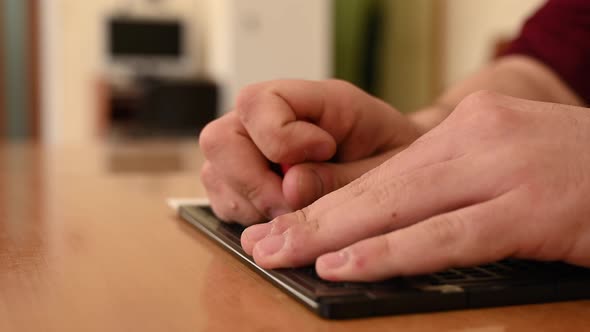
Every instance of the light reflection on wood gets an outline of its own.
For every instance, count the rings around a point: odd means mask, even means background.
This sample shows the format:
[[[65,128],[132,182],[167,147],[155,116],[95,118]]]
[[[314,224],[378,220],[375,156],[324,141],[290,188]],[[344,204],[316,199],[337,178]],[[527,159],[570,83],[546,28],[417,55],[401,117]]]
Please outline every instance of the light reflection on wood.
[[[335,322],[319,319],[241,264],[186,223],[177,219],[164,200],[168,197],[203,197],[205,192],[198,182],[198,169],[202,161],[196,146],[192,143],[168,146],[179,154],[183,167],[168,171],[114,173],[108,166],[113,147],[100,145],[78,148],[39,147],[32,145],[3,145],[0,150],[0,331],[272,331],[279,330],[302,331],[378,331],[389,330],[412,331],[537,331],[541,326],[545,331],[585,330],[590,322],[590,301],[413,315]],[[148,144],[140,149],[151,149]]]

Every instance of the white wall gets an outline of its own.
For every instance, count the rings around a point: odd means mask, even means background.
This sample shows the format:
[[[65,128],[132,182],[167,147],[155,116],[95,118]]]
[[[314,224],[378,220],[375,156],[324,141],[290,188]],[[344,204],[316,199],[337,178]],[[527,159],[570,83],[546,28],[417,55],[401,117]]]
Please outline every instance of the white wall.
[[[330,0],[165,0],[157,1],[135,0],[42,0],[44,5],[42,14],[44,23],[43,41],[44,87],[43,120],[44,142],[73,144],[89,142],[97,138],[97,122],[98,115],[97,82],[107,69],[113,74],[121,74],[120,68],[106,62],[104,30],[104,21],[107,16],[116,12],[125,11],[145,16],[181,17],[189,27],[188,48],[190,61],[183,72],[190,74],[202,74],[217,80],[225,86],[222,109],[227,111],[240,87],[255,81],[287,77],[297,77],[315,79],[329,77],[331,67]]]
[[[77,0],[42,0],[43,78],[43,132],[46,142],[84,143],[96,138],[97,101],[96,83],[104,69],[103,21],[106,15],[129,4],[134,5],[141,14],[152,15],[159,13],[186,18],[191,34],[189,48],[197,61],[191,64],[193,72],[200,71],[215,78],[229,86],[222,109],[227,110],[239,88],[249,82],[282,77],[322,78],[331,75],[325,70],[330,67],[330,0],[298,1],[294,0],[170,0],[156,2],[157,6],[151,9],[141,5],[146,1],[102,0],[83,1]],[[544,0],[444,0],[443,29],[445,37],[441,64],[443,85],[447,85],[464,77],[490,59],[494,41],[499,37],[513,36],[525,20]],[[284,22],[299,22],[294,25],[284,25],[280,31],[265,30],[265,26],[280,25]],[[234,47],[252,46],[236,53]],[[263,27],[249,32],[248,28],[257,25]],[[251,12],[256,7],[265,8],[260,12]],[[269,43],[275,46],[271,51],[265,47]],[[249,66],[253,61],[263,65]],[[308,52],[300,52],[303,46]],[[302,39],[296,36],[310,36]],[[242,35],[233,34],[238,30]]]
[[[510,37],[517,34],[521,25],[545,0],[445,0],[445,12],[443,16],[443,33],[446,37],[443,47],[442,84],[446,86],[464,77],[475,70],[490,59],[492,55],[494,42],[499,38]]]
[[[41,45],[40,50],[41,54],[40,59],[41,81],[41,108],[40,112],[41,126],[41,138],[43,142],[55,142],[59,134],[60,130],[59,122],[56,116],[58,110],[62,109],[61,103],[63,98],[61,91],[57,85],[60,83],[59,78],[61,74],[58,66],[61,61],[59,60],[61,43],[58,39],[59,35],[59,20],[58,9],[52,0],[41,0],[40,5],[40,37]]]
[[[286,78],[319,79],[328,78],[332,73],[331,0],[246,0],[215,0],[212,9],[212,15],[215,19],[211,27],[210,68],[213,75],[225,88],[221,108],[222,113],[228,111],[231,107],[239,90],[247,84],[266,80]]]
[[[104,20],[109,14],[125,9],[135,14],[182,18],[188,25],[189,42],[188,47],[189,56],[199,61],[188,62],[188,71],[198,72],[206,60],[206,54],[199,50],[199,44],[203,45],[208,41],[205,37],[208,27],[209,0],[167,0],[148,7],[144,1],[102,0],[83,1],[77,0],[42,0],[42,38],[43,90],[42,128],[45,142],[52,143],[79,144],[97,139],[97,120],[98,114],[97,83],[105,71],[105,67]]]

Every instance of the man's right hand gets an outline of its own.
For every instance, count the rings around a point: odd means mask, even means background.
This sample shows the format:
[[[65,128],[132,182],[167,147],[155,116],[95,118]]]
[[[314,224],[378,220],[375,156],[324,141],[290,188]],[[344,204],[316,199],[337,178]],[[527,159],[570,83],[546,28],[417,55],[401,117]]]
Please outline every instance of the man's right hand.
[[[202,131],[199,142],[206,159],[201,171],[201,180],[206,189],[214,212],[223,220],[248,225],[272,219],[282,214],[307,206],[322,196],[347,184],[369,170],[377,166],[419,137],[420,133],[416,126],[403,115],[384,102],[343,81],[333,80],[324,81],[278,80],[251,85],[241,90],[234,110],[207,125]],[[272,163],[293,166],[282,176],[273,171]]]

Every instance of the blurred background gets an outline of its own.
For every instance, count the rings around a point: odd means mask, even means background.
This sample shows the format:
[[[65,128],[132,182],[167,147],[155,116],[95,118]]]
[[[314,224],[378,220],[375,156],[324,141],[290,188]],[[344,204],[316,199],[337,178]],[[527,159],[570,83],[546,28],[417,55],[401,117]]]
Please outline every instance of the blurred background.
[[[238,90],[248,83],[279,78],[319,79],[336,77],[348,80],[404,111],[411,111],[426,104],[446,86],[460,79],[491,59],[517,32],[523,20],[542,4],[542,0],[236,0],[0,0],[0,135],[6,140],[30,140],[48,144],[84,144],[100,141],[113,143],[154,138],[195,140],[197,133],[207,122],[229,110]]]

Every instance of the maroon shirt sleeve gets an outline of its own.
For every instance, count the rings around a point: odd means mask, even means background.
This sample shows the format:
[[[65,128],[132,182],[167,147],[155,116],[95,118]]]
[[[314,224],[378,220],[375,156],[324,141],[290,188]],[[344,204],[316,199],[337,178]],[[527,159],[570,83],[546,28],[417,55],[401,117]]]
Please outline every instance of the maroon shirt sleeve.
[[[534,58],[544,63],[554,71],[562,80],[588,104],[590,104],[590,0],[550,0],[537,11],[524,25],[519,36],[513,41],[502,55],[515,54],[523,54]]]

